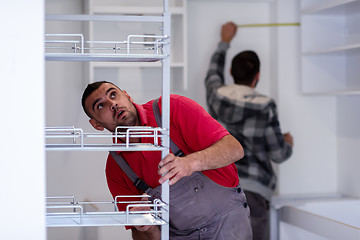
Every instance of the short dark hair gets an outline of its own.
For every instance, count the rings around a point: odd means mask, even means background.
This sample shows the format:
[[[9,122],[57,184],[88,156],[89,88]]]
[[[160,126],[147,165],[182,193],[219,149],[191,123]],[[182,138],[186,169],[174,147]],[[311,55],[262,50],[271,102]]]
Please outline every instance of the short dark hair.
[[[90,84],[88,84],[83,93],[81,103],[82,101],[82,106],[84,111],[89,118],[92,118],[91,114],[88,112],[85,106],[85,102],[88,97],[104,83],[108,83],[111,84],[120,89],[119,87],[118,87],[114,84],[110,82],[106,81],[98,81]]]
[[[233,57],[231,68],[231,73],[233,77],[236,84],[241,84],[250,85],[256,75],[260,70],[260,61],[257,55],[254,51],[249,50],[238,53],[234,58]]]

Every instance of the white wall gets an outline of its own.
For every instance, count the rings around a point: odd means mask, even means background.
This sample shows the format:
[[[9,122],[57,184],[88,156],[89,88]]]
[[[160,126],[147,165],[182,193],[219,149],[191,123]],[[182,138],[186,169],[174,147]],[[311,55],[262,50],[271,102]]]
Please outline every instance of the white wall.
[[[338,108],[337,117],[338,123],[337,127],[338,145],[338,153],[337,153],[339,177],[338,186],[339,191],[344,194],[355,197],[360,198],[360,176],[359,172],[360,166],[360,127],[357,125],[360,121],[360,108],[356,106],[360,103],[360,95],[355,95],[353,96],[339,96],[337,99],[337,110]]]
[[[284,130],[291,131],[294,137],[294,148],[293,155],[290,160],[284,163],[279,166],[279,194],[284,195],[291,194],[326,193],[337,192],[337,185],[336,132],[336,98],[331,96],[311,96],[303,95],[300,91],[301,87],[300,64],[300,28],[283,28],[278,29],[277,37],[278,59],[277,67],[278,75],[278,88],[279,96],[278,103],[279,107],[280,121]],[[280,0],[276,3],[278,22],[299,22],[299,1],[295,0],[290,1]]]
[[[44,97],[43,30],[43,1],[13,0],[15,1],[2,1],[0,11],[0,22],[2,34],[0,41],[0,50],[1,54],[0,63],[1,68],[0,77],[2,83],[1,92],[2,105],[0,122],[2,127],[1,133],[0,156],[1,163],[0,172],[0,188],[1,194],[0,203],[1,207],[0,230],[0,239],[20,240],[25,239],[45,239],[46,234],[45,221],[45,180],[44,129]]]
[[[247,49],[251,49],[257,52],[261,60],[261,78],[257,90],[274,98],[277,102],[281,127],[284,132],[290,131],[294,137],[295,144],[293,156],[286,162],[279,165],[278,182],[278,192],[283,195],[296,194],[337,192],[336,135],[336,99],[332,97],[314,97],[302,95],[300,91],[300,31],[299,27],[260,27],[258,28],[239,28],[236,36],[233,40],[227,56],[226,72],[228,72],[230,62],[235,53]],[[188,70],[189,90],[185,94],[194,99],[206,107],[205,98],[204,78],[209,64],[210,58],[220,38],[220,29],[222,24],[230,20],[238,24],[253,23],[286,22],[299,22],[299,1],[295,0],[289,1],[282,0],[276,1],[216,1],[194,0],[188,2]],[[231,77],[226,73],[227,83],[231,83]]]
[[[188,80],[189,90],[184,94],[198,102],[204,107],[206,107],[204,80],[206,76],[206,72],[210,62],[210,57],[214,52],[220,39],[220,35],[221,25],[228,21],[232,21],[237,24],[258,23],[266,23],[270,21],[271,17],[271,4],[266,1],[216,1],[194,0],[188,2]],[[257,52],[262,62],[261,69],[261,78],[258,89],[266,94],[270,94],[272,80],[268,77],[272,74],[271,64],[269,64],[273,58],[271,54],[270,28],[243,28],[238,30],[237,34],[231,43],[231,46],[227,53],[225,70],[226,78],[226,83],[232,83],[229,72],[231,59],[235,54],[243,50],[251,49]]]

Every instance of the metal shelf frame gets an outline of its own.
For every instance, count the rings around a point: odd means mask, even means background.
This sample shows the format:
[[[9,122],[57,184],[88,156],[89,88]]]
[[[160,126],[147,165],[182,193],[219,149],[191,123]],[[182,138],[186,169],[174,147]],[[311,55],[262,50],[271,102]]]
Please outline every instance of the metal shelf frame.
[[[145,35],[128,35],[126,40],[120,41],[85,41],[83,34],[46,34],[45,47],[46,52],[45,55],[45,59],[49,61],[76,61],[125,62],[155,62],[169,57],[169,55],[163,53],[163,47],[169,44],[169,36]]]
[[[46,34],[45,49],[48,50],[64,50],[59,52],[45,52],[45,58],[48,61],[79,61],[114,62],[154,62],[162,60],[169,57],[169,54],[163,52],[162,50],[164,45],[168,45],[170,44],[169,40],[170,32],[163,28],[164,36],[142,35],[129,35],[126,40],[118,41],[84,41],[84,38],[82,34]],[[162,16],[140,16],[118,15],[46,15],[45,18],[48,21],[104,21],[109,22],[113,21],[118,22],[156,22],[163,23],[169,20],[168,5],[164,1],[164,12]],[[96,53],[90,52],[96,50],[106,50],[107,52]],[[146,51],[141,53],[134,53],[134,50],[141,50]],[[71,40],[71,37],[79,37],[81,40]],[[58,37],[54,40],[47,39],[51,37]],[[118,52],[125,49],[124,53]],[[108,50],[113,51],[113,53],[109,53]],[[145,39],[147,39],[154,39],[151,41]],[[144,40],[136,40],[140,38]],[[85,47],[85,45],[89,45],[89,47]],[[64,36],[68,39],[63,39]],[[62,51],[67,50],[67,52]]]
[[[166,129],[157,127],[158,128],[146,127],[117,127],[115,133],[84,133],[81,128],[69,127],[48,127],[45,129],[46,147],[46,151],[159,151],[164,150],[167,148],[161,145],[161,139],[168,136]],[[131,138],[140,138],[138,137],[148,138],[154,143],[131,143]],[[115,140],[119,138],[125,140],[121,142]],[[106,140],[106,143],[101,143],[101,140]],[[113,144],[109,144],[109,142],[114,142]]]
[[[91,201],[83,202],[76,202],[74,196],[57,196],[47,197],[47,210],[46,221],[48,227],[75,227],[98,226],[121,226],[144,225],[163,225],[169,223],[163,219],[162,216],[167,210],[163,207],[167,205],[159,199],[151,199],[151,196],[147,195],[134,195],[132,196],[116,196],[115,201],[109,202],[95,202]],[[91,205],[94,204],[99,204],[114,205],[114,211],[100,212],[88,212],[84,211],[86,205]],[[117,211],[117,204],[128,204],[125,211]],[[139,200],[126,200],[129,198],[139,198]],[[138,208],[142,208],[142,210],[130,210],[133,208]],[[53,202],[56,198],[57,202]]]
[[[84,134],[81,129],[73,129],[69,130],[49,128],[46,129],[47,141],[52,141],[51,138],[56,139],[55,135],[81,142],[74,144],[73,142],[69,144],[60,143],[46,143],[46,150],[50,151],[55,150],[96,150],[107,151],[111,150],[118,151],[161,151],[161,158],[166,157],[169,153],[170,105],[170,46],[171,20],[168,0],[163,0],[163,11],[162,16],[98,15],[46,15],[45,19],[48,21],[90,21],[157,22],[162,23],[162,36],[149,36],[131,35],[124,41],[90,42],[85,42],[81,34],[76,34],[73,36],[68,35],[65,37],[78,37],[80,40],[57,39],[48,41],[45,45],[58,43],[71,45],[65,48],[70,52],[52,52],[45,53],[45,60],[50,61],[86,61],[109,62],[151,62],[160,61],[162,66],[162,110],[161,114],[162,128],[148,128],[146,129],[132,128],[122,136],[121,134],[115,136],[110,134],[105,137],[123,137],[126,139],[125,144],[114,144],[110,145],[96,144],[87,144],[83,140],[98,137],[104,137],[104,134]],[[143,203],[130,204],[125,213],[118,212],[110,213],[85,213],[80,205],[76,206],[78,213],[56,214],[47,214],[47,227],[60,226],[102,226],[125,225],[161,225],[161,240],[169,240],[169,185],[167,180],[162,186],[161,202],[157,203],[145,203],[145,206],[155,209],[149,212],[139,211],[130,211],[129,207],[143,206]],[[144,137],[152,137],[154,144],[147,145],[133,144],[129,140],[131,136]],[[92,53],[85,45],[93,46],[98,45],[111,44],[105,48],[115,52],[109,53]],[[62,207],[70,209],[74,209],[74,204],[62,206],[48,206],[48,209],[58,209]],[[138,48],[130,48],[135,45],[144,47],[140,51],[153,51],[151,54],[142,52],[140,53],[134,53]],[[91,51],[98,50],[103,47],[97,47]],[[118,45],[126,45],[126,48],[121,47]],[[125,53],[120,53],[117,51],[123,51],[125,49]],[[161,144],[157,144],[160,137]],[[58,49],[64,49],[62,45]],[[63,130],[63,133],[59,133],[59,130]],[[161,208],[161,210],[155,210]]]

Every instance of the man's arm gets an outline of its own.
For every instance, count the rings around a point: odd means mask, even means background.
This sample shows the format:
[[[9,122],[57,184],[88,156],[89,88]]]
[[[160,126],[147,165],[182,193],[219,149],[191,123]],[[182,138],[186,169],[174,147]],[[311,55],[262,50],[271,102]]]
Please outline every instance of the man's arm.
[[[217,95],[217,89],[225,84],[224,75],[224,71],[226,52],[230,45],[229,45],[231,41],[235,35],[237,30],[237,26],[231,22],[222,25],[221,32],[221,41],[218,45],[218,47],[212,56],[205,80],[207,105],[208,104],[210,114],[217,119],[219,116],[218,109],[214,106],[219,106],[220,100]]]
[[[159,182],[162,183],[169,179],[170,179],[169,184],[171,185],[176,183],[181,178],[186,176],[190,176],[193,172],[197,171],[201,171],[220,168],[228,165],[240,159],[244,156],[244,152],[242,147],[240,143],[231,135],[227,135],[209,147],[203,150],[187,155],[184,157],[177,157],[172,154],[167,155],[165,158],[160,161],[159,165],[159,169],[158,173],[161,175],[166,174],[160,178]]]
[[[209,69],[205,80],[205,84],[208,92],[224,84],[224,69],[226,52],[232,39],[236,35],[237,27],[233,22],[228,22],[222,25],[221,32],[221,41],[218,45],[218,47],[213,55],[212,55]]]

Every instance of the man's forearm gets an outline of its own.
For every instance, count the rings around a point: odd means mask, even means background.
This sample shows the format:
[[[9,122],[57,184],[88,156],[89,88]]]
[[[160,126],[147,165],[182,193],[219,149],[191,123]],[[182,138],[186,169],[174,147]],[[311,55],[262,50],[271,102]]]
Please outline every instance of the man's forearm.
[[[209,112],[216,120],[218,117],[218,113],[211,110],[219,101],[217,93],[217,89],[225,84],[224,73],[225,58],[226,52],[230,44],[224,42],[220,42],[216,51],[212,56],[210,66],[205,79],[206,95],[207,104],[209,107]]]
[[[229,44],[224,42],[220,42],[216,51],[212,56],[211,59],[210,65],[205,80],[205,84],[208,91],[211,88],[216,88],[224,84],[224,72],[225,60],[226,52],[229,47]]]
[[[193,153],[187,156],[192,163],[192,169],[195,171],[201,171],[220,168],[228,165],[240,159],[244,156],[244,151],[240,143],[231,135],[227,135],[220,140],[209,147],[201,151]]]

